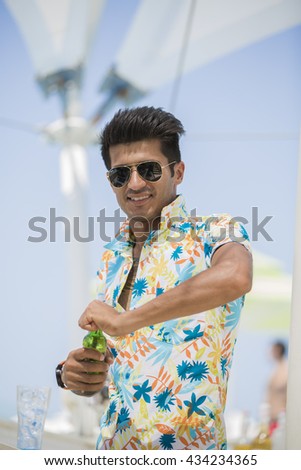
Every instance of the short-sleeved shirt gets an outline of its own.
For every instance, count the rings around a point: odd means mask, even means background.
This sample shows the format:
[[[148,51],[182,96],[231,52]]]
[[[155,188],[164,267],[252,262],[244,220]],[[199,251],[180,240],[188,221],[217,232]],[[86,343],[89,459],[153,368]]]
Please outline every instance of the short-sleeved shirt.
[[[109,387],[110,397],[109,405],[100,422],[100,434],[97,444],[97,449],[150,449],[154,450],[185,449],[225,449],[227,445],[223,413],[225,408],[227,387],[240,315],[244,300],[244,296],[233,301],[210,310],[145,327],[125,336],[110,338],[109,343],[115,359],[109,370],[110,383]],[[228,214],[222,214],[200,217],[193,216],[187,211],[183,196],[179,195],[172,203],[163,208],[159,229],[151,232],[142,249],[130,302],[130,311],[137,308],[194,276],[210,268],[212,255],[220,245],[231,242],[241,243],[250,251],[250,244],[245,228]],[[125,222],[115,239],[108,244],[102,258],[103,266],[98,273],[99,281],[98,298],[117,309],[122,316],[123,309],[118,301],[133,263],[133,243],[129,236],[129,224]]]

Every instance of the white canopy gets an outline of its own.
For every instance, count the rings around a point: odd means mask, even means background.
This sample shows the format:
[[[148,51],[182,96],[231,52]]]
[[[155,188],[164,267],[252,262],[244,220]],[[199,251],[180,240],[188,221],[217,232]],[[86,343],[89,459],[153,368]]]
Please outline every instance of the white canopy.
[[[185,59],[183,73],[189,72],[200,66],[236,50],[301,23],[301,0],[196,0],[194,5],[194,0],[161,0],[157,2],[150,0],[142,0],[133,21],[128,34],[117,57],[115,68],[117,75],[144,92],[154,89],[171,80],[175,77],[187,22],[191,8],[194,7],[191,30],[189,34],[189,45]]]
[[[40,77],[48,75],[63,69],[76,69],[85,62],[90,44],[98,24],[104,5],[106,0],[25,0],[4,0],[11,11],[23,35],[31,57],[36,74]]]

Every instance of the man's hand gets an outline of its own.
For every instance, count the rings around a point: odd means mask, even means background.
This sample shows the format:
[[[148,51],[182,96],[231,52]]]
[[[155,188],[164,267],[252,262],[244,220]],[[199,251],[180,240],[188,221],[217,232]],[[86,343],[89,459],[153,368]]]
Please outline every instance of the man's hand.
[[[104,387],[107,376],[109,365],[113,363],[113,357],[111,353],[108,349],[104,355],[95,350],[91,349],[80,348],[72,351],[69,354],[63,368],[62,379],[64,384],[71,390],[75,392],[81,392],[84,396],[85,392],[93,393],[97,393]]]
[[[123,330],[124,325],[123,318],[124,314],[120,314],[112,307],[98,300],[93,300],[87,307],[84,312],[81,316],[78,323],[80,327],[86,330],[90,331],[94,331],[100,329],[106,333],[111,336],[118,336],[123,335],[128,333],[130,331]]]

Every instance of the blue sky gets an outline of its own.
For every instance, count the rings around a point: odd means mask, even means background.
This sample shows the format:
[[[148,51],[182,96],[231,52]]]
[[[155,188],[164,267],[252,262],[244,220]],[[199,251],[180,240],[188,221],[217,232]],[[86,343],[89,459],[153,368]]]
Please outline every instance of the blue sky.
[[[278,259],[286,271],[292,272],[295,219],[296,178],[299,146],[298,137],[280,138],[286,133],[290,136],[298,136],[300,128],[301,104],[301,64],[300,60],[301,26],[264,40],[209,64],[186,75],[182,80],[174,112],[182,120],[187,132],[182,141],[182,157],[186,164],[186,177],[180,189],[185,196],[189,207],[197,209],[200,214],[227,212],[251,220],[252,207],[258,207],[259,220],[273,216],[266,228],[274,241],[267,242],[261,235],[253,244],[253,248]],[[1,305],[3,320],[1,330],[1,368],[10,385],[1,400],[0,413],[9,416],[14,412],[13,396],[17,380],[23,382],[35,379],[34,366],[38,348],[42,365],[39,382],[49,383],[54,387],[53,366],[66,355],[66,322],[64,315],[66,304],[65,294],[68,271],[64,242],[31,244],[27,240],[29,235],[28,220],[35,216],[49,216],[49,207],[54,207],[59,215],[65,215],[65,201],[59,186],[59,146],[49,145],[37,134],[0,126],[1,159],[0,163],[1,255]],[[5,5],[0,2],[0,53],[1,63],[0,86],[1,117],[34,125],[47,124],[61,116],[60,102],[54,96],[45,100],[35,82],[31,61],[21,36]],[[101,101],[98,88],[102,78],[113,63],[127,31],[138,1],[109,0],[88,58],[82,93],[83,115],[89,117]],[[98,148],[88,148],[89,186],[87,215],[96,217],[100,209],[105,207],[108,214],[113,214],[117,204],[108,186]],[[172,92],[172,82],[154,91],[136,104],[160,106],[169,110]],[[89,246],[91,279],[96,272],[101,253],[102,241],[97,238]],[[238,140],[201,141],[200,133],[237,133]],[[259,138],[250,140],[244,136],[249,133],[258,134]],[[52,404],[54,410],[59,402],[55,391]],[[18,369],[18,378],[11,373]],[[250,231],[250,224],[245,227]]]

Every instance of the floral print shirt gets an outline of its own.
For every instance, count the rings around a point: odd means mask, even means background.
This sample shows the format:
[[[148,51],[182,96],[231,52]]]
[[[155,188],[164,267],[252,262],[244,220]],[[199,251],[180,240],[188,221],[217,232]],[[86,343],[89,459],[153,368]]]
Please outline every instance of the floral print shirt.
[[[239,320],[244,298],[242,297],[217,308],[140,329],[127,336],[108,338],[115,359],[110,368],[110,399],[108,407],[100,421],[100,434],[97,444],[98,449],[156,450],[183,449],[225,449],[227,445],[223,414],[226,400],[227,386]],[[226,214],[201,217],[191,216],[185,206],[184,198],[180,195],[170,204],[163,208],[159,230],[151,232],[142,249],[131,299],[130,310],[135,309],[204,270],[209,269],[212,255],[219,246],[234,241],[250,249],[248,236],[243,226]],[[115,239],[107,245],[102,258],[103,266],[99,273],[98,299],[114,307],[122,314],[123,309],[117,302],[132,265],[133,244],[129,237],[129,225],[125,222]]]

